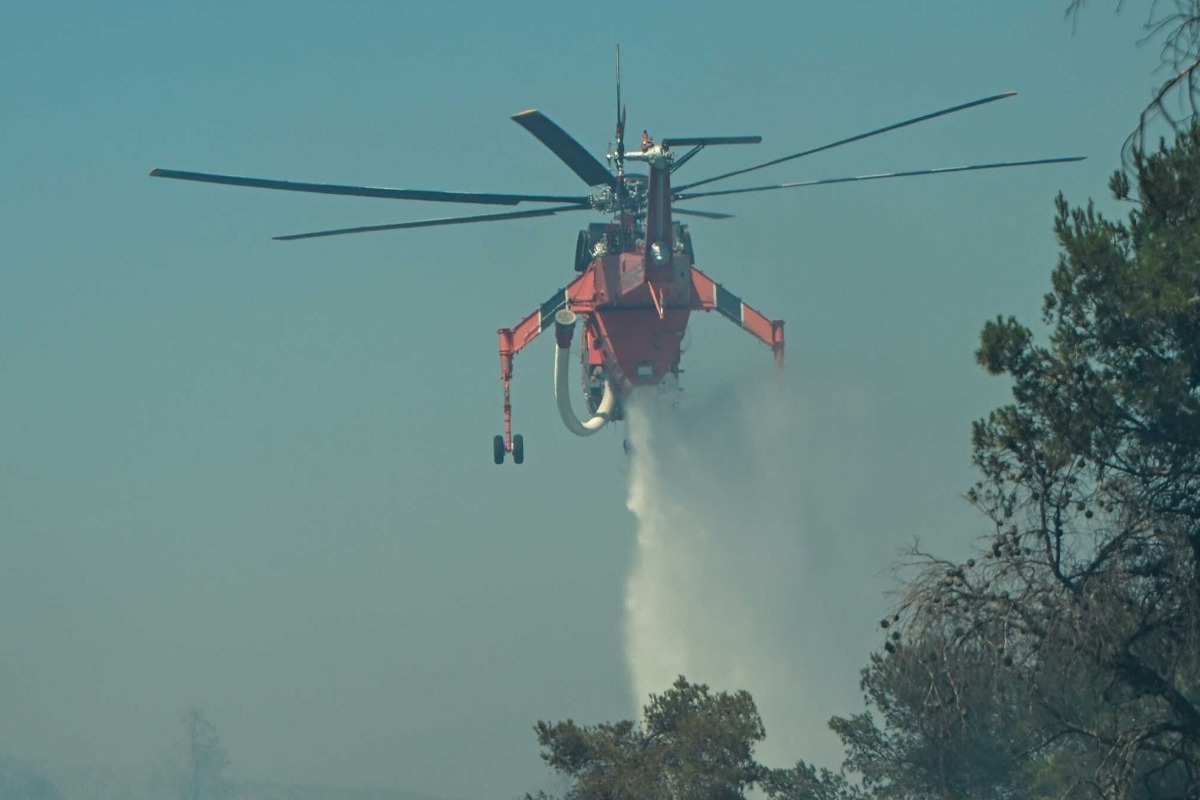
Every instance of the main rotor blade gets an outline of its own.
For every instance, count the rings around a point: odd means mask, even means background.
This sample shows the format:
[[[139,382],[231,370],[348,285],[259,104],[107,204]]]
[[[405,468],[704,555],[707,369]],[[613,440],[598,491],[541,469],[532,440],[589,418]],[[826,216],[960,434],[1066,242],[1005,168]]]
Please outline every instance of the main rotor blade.
[[[745,168],[698,181],[678,188],[682,191],[791,160],[816,153],[918,123],[956,112],[1014,96],[1016,92],[1010,91],[972,101],[916,117],[814,148]]]
[[[458,224],[518,219],[534,217],[551,216],[563,211],[586,210],[589,206],[572,205],[551,208],[480,215],[432,219],[392,224],[328,230],[272,237],[276,240],[285,241],[340,235]]]
[[[589,186],[604,185],[615,186],[615,178],[604,165],[559,126],[538,110],[528,110],[515,115],[511,118],[526,129],[547,147]]]
[[[1087,157],[1058,157],[1052,158],[1012,162],[1001,162],[953,167],[934,168],[897,172],[804,181],[738,189],[676,194],[674,199],[687,200],[697,198],[766,191],[780,189],[905,177],[1038,165],[1083,161]]]
[[[157,177],[247,187],[312,193],[394,199],[477,204],[514,205],[524,201],[537,202],[571,202],[588,203],[588,197],[488,193],[452,192],[429,190],[350,186],[296,182],[163,169],[153,169],[149,175]]]
[[[760,144],[763,136],[755,135],[746,136],[720,136],[698,137],[670,137],[662,139],[662,145],[666,147],[685,146],[728,145],[737,144]]]
[[[732,218],[736,215],[718,212],[702,211],[672,207],[671,212],[674,215],[678,215],[693,216],[716,220]]]

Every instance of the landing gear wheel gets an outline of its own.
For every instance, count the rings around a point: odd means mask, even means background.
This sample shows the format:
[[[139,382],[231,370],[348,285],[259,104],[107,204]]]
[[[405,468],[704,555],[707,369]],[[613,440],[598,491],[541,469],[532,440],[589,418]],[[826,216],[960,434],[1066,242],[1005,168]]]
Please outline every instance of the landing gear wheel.
[[[498,465],[503,463],[506,451],[504,437],[501,435],[496,435],[493,440],[494,463]]]
[[[523,463],[524,457],[523,440],[523,436],[519,434],[513,435],[513,447],[512,454],[514,463],[519,465]]]

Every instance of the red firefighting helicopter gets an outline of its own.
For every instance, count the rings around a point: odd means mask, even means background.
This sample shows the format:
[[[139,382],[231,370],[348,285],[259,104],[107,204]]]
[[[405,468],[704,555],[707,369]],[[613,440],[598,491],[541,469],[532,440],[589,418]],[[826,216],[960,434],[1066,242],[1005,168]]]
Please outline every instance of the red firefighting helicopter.
[[[761,143],[761,136],[666,137],[657,142],[643,131],[639,148],[626,152],[624,138],[626,114],[620,98],[620,73],[618,49],[616,142],[604,165],[558,125],[536,109],[512,116],[591,188],[587,195],[505,194],[316,184],[154,168],[151,176],[239,186],[324,194],[504,206],[526,203],[552,204],[541,208],[310,232],[274,237],[283,240],[548,216],[569,211],[593,211],[610,215],[610,221],[590,224],[578,234],[573,265],[578,276],[512,327],[499,329],[500,374],[503,387],[504,434],[493,437],[494,463],[501,464],[509,452],[517,465],[524,461],[523,436],[513,434],[510,389],[515,355],[553,324],[556,338],[555,394],[562,421],[575,435],[586,436],[623,417],[625,403],[635,388],[678,382],[682,339],[692,311],[717,311],[769,346],[778,365],[783,366],[784,323],[760,313],[695,267],[689,227],[673,220],[676,215],[725,220],[730,214],[674,207],[674,201],[829,184],[1081,161],[1085,157],[1063,157],[933,168],[717,190],[694,191],[706,185],[1016,95],[1015,91],[987,96],[774,159],[675,187],[671,176],[707,146]],[[584,330],[583,365],[584,398],[591,418],[581,421],[570,406],[569,349],[576,323],[581,318]],[[644,162],[648,174],[627,174],[626,162]]]

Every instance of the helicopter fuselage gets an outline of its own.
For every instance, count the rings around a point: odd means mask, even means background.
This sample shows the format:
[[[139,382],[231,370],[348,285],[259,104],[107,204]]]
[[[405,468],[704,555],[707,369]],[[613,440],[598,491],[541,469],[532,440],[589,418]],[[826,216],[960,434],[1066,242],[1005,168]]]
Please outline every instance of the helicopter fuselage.
[[[689,229],[672,219],[671,154],[667,147],[652,144],[640,153],[624,153],[625,160],[645,160],[650,168],[647,176],[618,176],[615,191],[604,188],[603,201],[612,200],[613,221],[593,224],[579,233],[574,267],[581,274],[515,327],[499,329],[501,374],[505,389],[505,441],[511,441],[509,388],[514,354],[554,322],[560,312],[570,312],[571,329],[565,331],[559,316],[556,334],[559,348],[569,347],[574,320],[583,320],[583,392],[590,414],[598,413],[605,391],[613,393],[616,401],[605,409],[603,422],[623,419],[626,400],[637,388],[658,386],[667,378],[676,383],[680,372],[681,346],[692,310],[718,311],[770,346],[780,366],[784,350],[783,322],[765,317],[696,269]],[[581,433],[567,408],[559,401],[568,428]],[[598,424],[585,429],[589,434],[603,426]]]

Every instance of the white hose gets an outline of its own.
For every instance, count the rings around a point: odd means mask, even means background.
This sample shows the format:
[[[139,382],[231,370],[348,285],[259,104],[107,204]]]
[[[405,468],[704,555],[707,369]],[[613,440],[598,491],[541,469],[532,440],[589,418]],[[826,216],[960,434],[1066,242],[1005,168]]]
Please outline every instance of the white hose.
[[[570,398],[569,364],[570,349],[559,346],[556,341],[554,372],[554,388],[558,409],[564,425],[573,433],[579,436],[588,436],[600,430],[610,419],[616,403],[616,396],[610,381],[605,377],[603,396],[594,416],[585,422],[579,420],[572,409]]]

